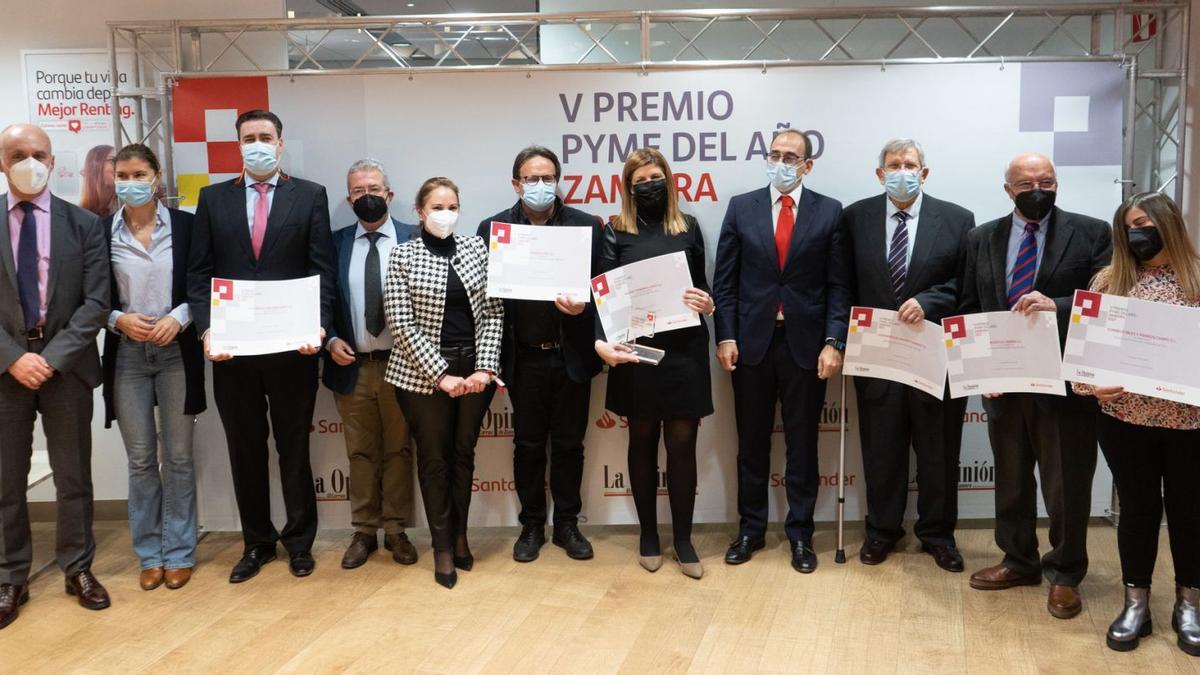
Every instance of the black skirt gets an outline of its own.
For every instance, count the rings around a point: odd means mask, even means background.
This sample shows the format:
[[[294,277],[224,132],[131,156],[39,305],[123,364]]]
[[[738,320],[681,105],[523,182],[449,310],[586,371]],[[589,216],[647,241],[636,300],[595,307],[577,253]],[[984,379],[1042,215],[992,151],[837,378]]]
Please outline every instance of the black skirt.
[[[682,418],[700,418],[713,413],[708,332],[703,325],[656,335],[652,338],[639,338],[637,343],[665,350],[665,355],[658,365],[629,363],[609,368],[606,392],[605,407],[616,414],[627,417],[653,419]]]

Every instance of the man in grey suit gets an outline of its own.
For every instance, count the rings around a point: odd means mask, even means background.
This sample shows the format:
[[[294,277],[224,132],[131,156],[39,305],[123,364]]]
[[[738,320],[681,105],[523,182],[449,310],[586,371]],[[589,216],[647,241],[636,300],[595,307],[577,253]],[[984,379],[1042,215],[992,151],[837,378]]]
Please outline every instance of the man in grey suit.
[[[26,494],[35,419],[41,414],[57,496],[56,560],[66,576],[66,593],[77,596],[80,606],[97,610],[110,606],[108,593],[89,571],[94,555],[91,449],[92,391],[102,380],[96,340],[109,312],[109,267],[103,229],[98,217],[50,194],[47,183],[54,164],[49,137],[36,125],[18,124],[0,131],[0,165],[7,178],[8,194],[0,197],[0,348],[0,506],[0,629],[16,620],[20,605],[27,601],[32,549]]]

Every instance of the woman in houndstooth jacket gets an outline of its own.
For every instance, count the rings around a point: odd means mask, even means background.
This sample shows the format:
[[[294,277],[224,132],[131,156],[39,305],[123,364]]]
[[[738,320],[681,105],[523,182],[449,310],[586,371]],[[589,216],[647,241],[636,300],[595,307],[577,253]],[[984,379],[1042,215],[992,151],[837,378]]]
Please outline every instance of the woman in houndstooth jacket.
[[[487,247],[479,237],[453,235],[459,208],[458,187],[446,177],[429,178],[419,189],[415,203],[421,223],[421,236],[392,248],[385,288],[385,313],[395,341],[385,379],[396,388],[396,396],[416,440],[418,476],[435,554],[435,581],[450,589],[457,581],[456,569],[470,570],[474,561],[465,537],[477,441],[481,422],[494,394],[502,331],[503,306],[500,300],[486,297]]]

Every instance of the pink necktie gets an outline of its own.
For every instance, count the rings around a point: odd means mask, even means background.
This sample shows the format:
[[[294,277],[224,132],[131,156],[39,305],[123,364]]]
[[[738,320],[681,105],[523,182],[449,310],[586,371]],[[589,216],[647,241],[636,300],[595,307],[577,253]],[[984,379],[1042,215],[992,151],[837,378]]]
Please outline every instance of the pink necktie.
[[[256,260],[259,259],[266,230],[269,213],[269,201],[267,197],[267,192],[272,186],[268,183],[259,182],[252,185],[259,195],[255,206],[252,230],[252,249]]]

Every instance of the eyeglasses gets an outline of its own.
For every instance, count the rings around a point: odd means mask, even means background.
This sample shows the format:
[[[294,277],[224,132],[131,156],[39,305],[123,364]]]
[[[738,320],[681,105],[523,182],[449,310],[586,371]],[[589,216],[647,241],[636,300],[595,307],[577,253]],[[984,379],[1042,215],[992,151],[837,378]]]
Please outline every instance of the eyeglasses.
[[[380,196],[386,196],[389,190],[387,188],[380,186],[370,186],[368,187],[357,187],[349,191],[350,197],[355,198],[355,199],[366,194],[370,194]]]
[[[1057,183],[1056,178],[1049,178],[1038,181],[1023,181],[1010,185],[1017,193],[1029,191],[1034,189],[1051,190],[1056,187]]]
[[[552,185],[557,182],[557,177],[552,175],[543,175],[541,176],[526,176],[519,179],[522,184],[529,186],[533,186],[539,183],[544,183],[550,185]]]
[[[782,154],[774,151],[768,155],[768,161],[772,163],[777,163],[781,162],[789,166],[796,166],[803,162],[804,158],[793,153]]]

